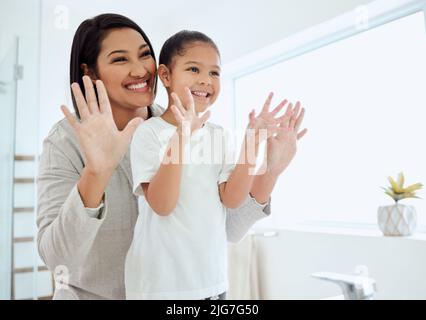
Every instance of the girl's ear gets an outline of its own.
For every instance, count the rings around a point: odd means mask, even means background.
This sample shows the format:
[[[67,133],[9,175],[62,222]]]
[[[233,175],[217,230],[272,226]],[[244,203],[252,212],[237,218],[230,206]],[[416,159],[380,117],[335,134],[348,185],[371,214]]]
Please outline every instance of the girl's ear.
[[[165,88],[168,88],[170,85],[170,72],[169,68],[165,65],[164,64],[160,64],[157,71],[159,77],[163,84]]]
[[[81,66],[80,67],[83,72],[83,74],[89,76],[92,80],[94,82],[98,79],[95,73],[92,69],[87,66],[87,64],[81,64]]]

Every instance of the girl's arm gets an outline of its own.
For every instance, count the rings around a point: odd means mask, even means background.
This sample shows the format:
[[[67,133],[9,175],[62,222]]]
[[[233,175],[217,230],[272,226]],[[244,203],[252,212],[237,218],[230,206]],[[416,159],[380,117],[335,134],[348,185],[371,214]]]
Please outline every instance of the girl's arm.
[[[176,104],[170,107],[178,123],[178,127],[176,132],[171,139],[166,154],[158,171],[150,182],[141,184],[142,189],[146,199],[151,208],[158,214],[164,216],[168,215],[175,209],[179,196],[179,190],[181,178],[182,166],[185,145],[193,132],[202,127],[211,114],[207,111],[203,116],[198,117],[195,111],[195,107],[191,92],[188,88],[185,88],[187,96],[188,106],[184,107],[179,98],[175,93],[170,94]]]
[[[158,214],[162,216],[168,215],[173,211],[176,206],[179,195],[179,189],[181,178],[183,153],[186,140],[181,130],[178,129],[171,139],[166,153],[158,171],[149,183],[142,183],[141,186],[147,201],[151,208]],[[172,157],[177,155],[177,158]]]
[[[280,118],[276,118],[277,113],[282,109],[287,102],[286,100],[282,101],[274,110],[270,112],[269,108],[273,95],[272,92],[268,97],[260,114],[256,118],[253,110],[249,117],[250,121],[238,162],[226,183],[222,183],[219,187],[219,191],[222,202],[225,207],[232,209],[239,207],[246,198],[250,191],[255,177],[254,169],[256,165],[256,160],[258,153],[259,146],[261,142],[277,133],[279,128],[277,125],[284,119],[288,119],[291,111],[287,110],[286,114]]]
[[[252,186],[254,178],[253,172],[256,164],[246,160],[249,154],[254,155],[254,159],[257,157],[259,144],[256,142],[252,143],[246,134],[243,144],[238,162],[227,181],[219,185],[219,191],[221,200],[224,206],[230,209],[235,209],[239,207],[246,198]]]

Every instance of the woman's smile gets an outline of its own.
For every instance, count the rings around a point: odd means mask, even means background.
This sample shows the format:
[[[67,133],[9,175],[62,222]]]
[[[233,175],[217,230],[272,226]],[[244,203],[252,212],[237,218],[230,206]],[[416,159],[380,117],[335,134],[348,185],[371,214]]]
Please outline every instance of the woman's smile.
[[[134,93],[142,93],[151,92],[151,89],[150,80],[132,80],[134,81],[127,82],[124,86],[126,89]]]

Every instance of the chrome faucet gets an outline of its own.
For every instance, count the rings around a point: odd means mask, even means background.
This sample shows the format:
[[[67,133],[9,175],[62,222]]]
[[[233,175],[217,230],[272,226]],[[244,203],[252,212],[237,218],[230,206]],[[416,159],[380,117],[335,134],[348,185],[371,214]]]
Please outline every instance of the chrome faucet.
[[[343,294],[345,300],[373,300],[376,292],[377,288],[375,280],[367,276],[359,274],[351,275],[335,273],[327,272],[318,272],[311,274],[311,276],[319,279],[329,281],[337,284],[342,288]]]

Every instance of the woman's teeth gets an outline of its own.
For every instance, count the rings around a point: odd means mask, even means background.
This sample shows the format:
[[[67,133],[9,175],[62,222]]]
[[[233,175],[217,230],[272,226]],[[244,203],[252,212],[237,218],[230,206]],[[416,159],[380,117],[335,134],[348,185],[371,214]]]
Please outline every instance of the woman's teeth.
[[[141,89],[145,87],[146,87],[147,83],[146,81],[142,83],[134,84],[126,86],[128,89],[133,90]]]

